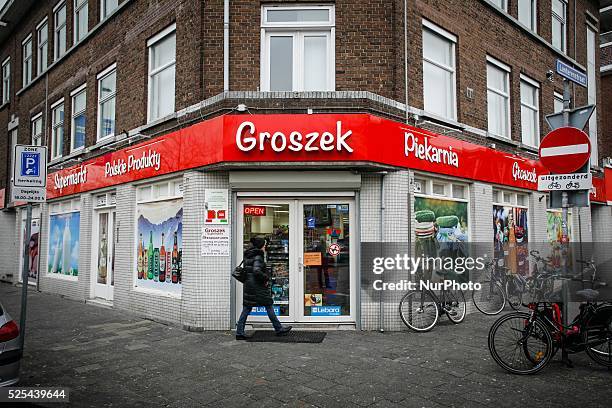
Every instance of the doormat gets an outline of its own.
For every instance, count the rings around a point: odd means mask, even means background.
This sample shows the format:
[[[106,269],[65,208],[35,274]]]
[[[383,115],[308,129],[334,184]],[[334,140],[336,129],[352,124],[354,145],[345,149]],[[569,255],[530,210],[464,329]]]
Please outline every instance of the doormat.
[[[268,342],[291,343],[321,343],[324,339],[327,333],[322,331],[293,331],[281,336],[277,336],[275,332],[270,330],[258,330],[246,341],[251,342]]]

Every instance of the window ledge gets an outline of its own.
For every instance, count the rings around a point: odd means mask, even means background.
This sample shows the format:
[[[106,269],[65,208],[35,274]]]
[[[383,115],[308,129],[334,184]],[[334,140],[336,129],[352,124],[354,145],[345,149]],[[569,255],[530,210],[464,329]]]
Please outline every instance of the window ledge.
[[[487,138],[502,142],[511,145],[515,146],[519,146],[522,144],[510,138],[508,138],[491,133],[487,131],[486,132],[486,136]]]
[[[539,148],[531,145],[525,144],[521,142],[517,145],[519,145],[519,147],[527,151],[529,151],[535,153],[539,153]]]
[[[52,63],[48,65],[47,69],[43,71],[34,78],[33,78],[31,82],[24,86],[15,93],[19,96],[34,85],[36,83],[46,74],[62,62],[78,48],[80,47],[91,37],[114,16],[117,14],[134,0],[125,0],[124,2],[119,4],[117,8],[112,12],[103,20],[97,23],[79,42],[75,43],[59,57],[55,59]]]
[[[86,148],[80,148],[82,149],[75,150],[68,154],[69,155],[61,156],[59,157],[51,160],[48,164],[48,166],[55,166],[59,164],[61,164],[76,158],[86,152]]]
[[[108,136],[104,138],[99,140],[93,145],[92,145],[85,149],[86,152],[90,152],[102,148],[102,147],[114,142],[118,139],[116,135],[111,135],[113,136]]]

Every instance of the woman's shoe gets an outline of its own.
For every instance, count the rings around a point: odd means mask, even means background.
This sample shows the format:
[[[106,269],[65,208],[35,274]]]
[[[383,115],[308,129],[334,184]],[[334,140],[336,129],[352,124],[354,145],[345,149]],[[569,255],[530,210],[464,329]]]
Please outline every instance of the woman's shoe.
[[[292,326],[283,326],[280,330],[276,332],[277,337],[278,336],[281,336],[286,335],[290,330],[291,332]]]
[[[236,335],[236,340],[247,340],[251,337],[250,336],[244,335]]]

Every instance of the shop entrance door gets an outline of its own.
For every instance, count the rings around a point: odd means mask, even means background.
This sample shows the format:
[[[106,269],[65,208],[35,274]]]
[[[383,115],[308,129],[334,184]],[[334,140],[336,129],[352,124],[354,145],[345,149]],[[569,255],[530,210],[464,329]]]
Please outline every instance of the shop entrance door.
[[[94,297],[110,301],[113,301],[114,272],[115,250],[114,239],[116,228],[116,211],[113,209],[109,210],[101,210],[95,212],[94,247],[97,251],[93,254],[94,260],[94,269],[95,273],[93,275]]]
[[[265,256],[271,275],[270,287],[274,303],[275,312],[281,321],[292,322],[340,322],[354,321],[356,284],[355,272],[354,201],[350,199],[245,199],[238,200],[238,218],[237,263],[242,262],[244,250],[249,247],[251,238],[255,236],[267,237],[269,241]],[[268,321],[264,308],[254,308],[248,321]],[[240,314],[242,307],[243,284],[237,283],[236,319]]]

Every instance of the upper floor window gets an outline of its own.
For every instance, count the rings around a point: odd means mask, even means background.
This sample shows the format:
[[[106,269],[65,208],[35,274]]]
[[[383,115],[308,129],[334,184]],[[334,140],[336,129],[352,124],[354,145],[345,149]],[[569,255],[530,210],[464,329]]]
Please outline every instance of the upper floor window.
[[[74,0],[74,42],[76,43],[83,39],[88,32],[88,0]]]
[[[51,107],[52,111],[52,127],[51,150],[51,159],[55,159],[61,157],[63,153],[64,120],[64,107],[63,98],[57,102]]]
[[[518,20],[524,25],[532,31],[535,32],[537,31],[537,0],[518,0]]]
[[[488,121],[488,131],[495,135],[510,138],[510,92],[509,94],[510,85],[509,81],[510,67],[492,58],[487,57],[487,99]]]
[[[22,76],[23,81],[22,83],[24,87],[28,85],[32,80],[33,59],[32,52],[32,36],[30,35],[23,41],[22,46],[23,63]]]
[[[62,1],[55,7],[54,12],[54,56],[56,60],[60,58],[66,51],[66,5],[64,1]]]
[[[103,20],[109,16],[118,6],[118,0],[101,0],[100,4],[101,8],[100,19]]]
[[[38,76],[47,69],[48,63],[48,25],[46,17],[38,26],[36,31],[37,33],[37,70]]]
[[[508,1],[506,0],[491,0],[491,2],[497,6],[499,8],[505,11],[509,10],[508,9]]]
[[[86,114],[85,116],[86,108],[86,90],[85,86],[82,86],[71,93],[72,118],[71,125],[71,151],[85,147]]]
[[[335,53],[334,49],[335,23],[334,6],[262,6],[262,29],[264,33],[264,41],[261,58],[261,88],[265,91],[326,91],[335,89]]]
[[[552,0],[552,24],[551,28],[552,32],[552,45],[563,52],[566,52],[566,27],[567,9],[567,5],[566,0]]]
[[[97,129],[97,139],[100,140],[114,135],[115,131],[115,108],[116,86],[116,67],[113,63],[113,65],[97,75],[98,83],[98,106]]]
[[[175,25],[173,24],[149,40],[147,44],[149,51],[148,90],[148,121],[152,121],[170,114],[174,112],[175,106],[175,75],[176,53],[176,38]]]
[[[7,58],[2,64],[2,103],[8,103],[10,99],[10,58]]]
[[[522,142],[527,145],[536,147],[539,143],[539,84],[531,79],[522,75],[521,74],[520,88],[521,110],[521,124]]]
[[[442,29],[423,19],[423,76],[424,110],[449,119],[456,120],[455,49],[456,37]]]
[[[559,93],[555,92],[554,93],[554,112],[552,113],[557,113],[562,111],[564,106],[563,95]]]
[[[42,113],[39,113],[31,119],[31,141],[32,145],[38,146],[42,146]]]

